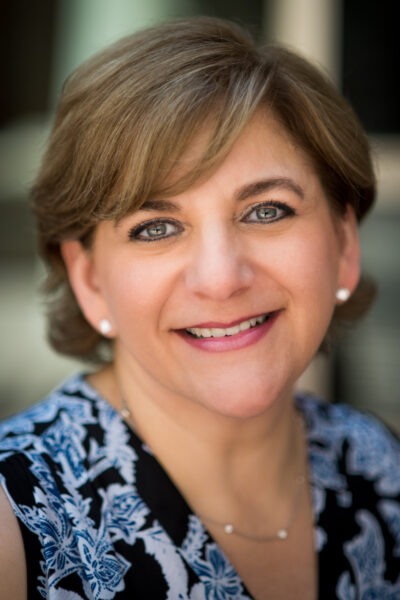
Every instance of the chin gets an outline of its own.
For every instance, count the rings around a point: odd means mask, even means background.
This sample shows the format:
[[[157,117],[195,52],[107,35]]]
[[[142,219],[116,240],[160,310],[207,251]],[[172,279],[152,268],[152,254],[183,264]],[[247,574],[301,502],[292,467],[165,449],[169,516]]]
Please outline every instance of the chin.
[[[274,361],[268,369],[264,360],[262,364],[256,360],[242,368],[228,369],[213,378],[208,376],[205,388],[198,379],[195,383],[192,379],[192,389],[197,391],[194,396],[203,406],[216,413],[230,417],[242,419],[258,417],[273,409],[283,409],[289,404],[293,397],[294,386],[300,372],[300,365],[291,363],[289,369],[286,361],[281,356],[281,360]]]
[[[223,416],[241,419],[245,419],[254,418],[260,416],[266,412],[279,401],[281,396],[278,392],[264,391],[247,389],[239,394],[237,390],[229,392],[226,390],[222,393],[209,391],[209,395],[200,403],[208,409]],[[210,404],[210,397],[213,399]]]

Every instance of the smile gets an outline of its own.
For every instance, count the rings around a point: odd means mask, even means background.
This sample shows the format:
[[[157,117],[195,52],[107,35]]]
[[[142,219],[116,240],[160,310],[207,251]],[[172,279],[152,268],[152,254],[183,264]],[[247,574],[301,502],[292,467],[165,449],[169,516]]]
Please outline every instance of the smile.
[[[224,323],[212,322],[199,324],[195,327],[190,327],[175,331],[182,340],[189,345],[201,351],[214,353],[236,351],[257,343],[271,330],[282,312],[282,308],[274,311],[246,319],[227,324],[227,327],[220,327]]]
[[[226,328],[187,328],[184,330],[197,339],[208,338],[222,338],[236,335],[241,332],[254,328],[264,323],[269,318],[272,313],[268,313],[263,315],[245,320],[237,324],[237,325]]]

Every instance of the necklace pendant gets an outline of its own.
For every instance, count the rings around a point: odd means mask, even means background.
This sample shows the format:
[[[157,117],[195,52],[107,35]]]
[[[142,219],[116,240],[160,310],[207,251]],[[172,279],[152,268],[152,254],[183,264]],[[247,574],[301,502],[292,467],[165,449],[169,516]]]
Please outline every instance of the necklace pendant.
[[[120,410],[120,414],[123,419],[126,420],[130,418],[131,414],[128,408],[126,407],[122,407]]]
[[[224,530],[226,534],[232,534],[234,531],[234,526],[232,524],[228,523],[224,525]]]
[[[279,529],[277,533],[277,537],[282,540],[283,540],[287,539],[288,535],[288,533],[287,529]]]

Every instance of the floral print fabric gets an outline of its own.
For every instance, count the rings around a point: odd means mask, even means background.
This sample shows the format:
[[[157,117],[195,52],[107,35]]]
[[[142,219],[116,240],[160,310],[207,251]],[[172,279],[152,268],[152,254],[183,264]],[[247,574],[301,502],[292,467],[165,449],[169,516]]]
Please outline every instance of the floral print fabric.
[[[26,550],[29,598],[47,598],[53,600],[105,600],[128,598],[183,600],[250,600],[251,596],[233,567],[178,491],[149,449],[80,375],[68,381],[40,404],[0,424],[0,481],[9,498],[20,524]],[[380,422],[343,405],[332,405],[308,396],[299,396],[295,402],[306,423],[315,526],[315,547],[318,554],[319,598],[345,600],[400,599],[400,443]]]

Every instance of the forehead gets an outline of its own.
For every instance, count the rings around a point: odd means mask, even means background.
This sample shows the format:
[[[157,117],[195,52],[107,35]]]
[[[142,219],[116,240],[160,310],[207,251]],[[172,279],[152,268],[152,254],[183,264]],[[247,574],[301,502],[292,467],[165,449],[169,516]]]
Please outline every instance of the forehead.
[[[260,110],[254,114],[250,121],[246,124],[233,145],[227,157],[232,162],[250,162],[256,167],[265,164],[267,161],[279,168],[294,167],[295,163],[301,168],[312,168],[312,163],[305,151],[295,141],[274,113]]]
[[[271,180],[278,186],[290,188],[301,196],[300,188],[318,179],[312,162],[307,154],[293,139],[282,124],[271,111],[258,110],[244,127],[225,155],[209,170],[204,172],[200,178],[182,192],[186,193],[205,185],[215,184],[229,189],[249,185],[253,186],[255,191],[259,181]],[[206,130],[189,145],[176,170],[171,173],[171,180],[184,176],[186,170],[193,169],[206,151],[209,137]]]
[[[169,171],[166,177],[159,176],[148,195],[140,197],[136,196],[122,203],[120,212],[112,217],[118,223],[122,218],[140,210],[168,210],[172,208],[171,203],[177,199],[186,199],[195,190],[217,186],[223,194],[240,195],[240,188],[263,185],[266,180],[280,180],[284,186],[286,181],[302,195],[301,189],[307,189],[317,178],[312,162],[305,151],[297,144],[273,112],[264,108],[257,110],[249,121],[241,129],[235,138],[217,151],[211,147],[216,126],[211,119],[189,140],[186,148]],[[243,194],[248,195],[246,189]]]

